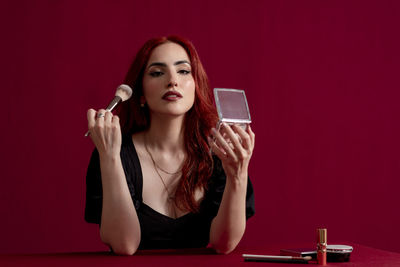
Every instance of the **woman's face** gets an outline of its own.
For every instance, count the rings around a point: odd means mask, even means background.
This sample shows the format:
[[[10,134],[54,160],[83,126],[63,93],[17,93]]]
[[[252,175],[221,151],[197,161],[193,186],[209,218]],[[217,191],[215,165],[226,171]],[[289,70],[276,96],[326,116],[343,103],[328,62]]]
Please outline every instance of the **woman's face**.
[[[158,114],[178,116],[183,115],[193,106],[195,95],[195,83],[191,71],[191,63],[185,49],[176,43],[169,42],[156,47],[152,52],[145,70],[143,80],[143,90],[144,98],[141,99],[142,102],[146,102],[152,115]]]

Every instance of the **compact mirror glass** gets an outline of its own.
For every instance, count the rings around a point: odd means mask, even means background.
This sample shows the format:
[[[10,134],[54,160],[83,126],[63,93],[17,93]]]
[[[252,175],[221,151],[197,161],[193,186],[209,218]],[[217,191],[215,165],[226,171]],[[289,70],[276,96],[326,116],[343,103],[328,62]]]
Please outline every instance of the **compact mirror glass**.
[[[244,90],[219,88],[214,88],[214,96],[219,118],[219,125],[223,122],[230,124],[236,123],[244,126],[251,123],[251,119],[247,101]]]

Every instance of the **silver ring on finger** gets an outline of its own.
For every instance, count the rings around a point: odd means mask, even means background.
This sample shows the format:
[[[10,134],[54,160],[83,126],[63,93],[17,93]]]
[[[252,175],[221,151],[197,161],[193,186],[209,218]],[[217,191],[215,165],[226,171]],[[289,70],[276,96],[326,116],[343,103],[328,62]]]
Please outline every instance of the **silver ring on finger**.
[[[104,113],[98,113],[97,118],[99,118],[104,117]]]

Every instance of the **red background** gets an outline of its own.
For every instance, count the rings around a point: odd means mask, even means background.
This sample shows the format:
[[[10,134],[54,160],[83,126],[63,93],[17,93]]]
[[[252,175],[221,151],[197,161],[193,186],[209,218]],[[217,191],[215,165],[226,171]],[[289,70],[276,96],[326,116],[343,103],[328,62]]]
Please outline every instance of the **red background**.
[[[316,227],[328,227],[328,242],[349,241],[400,252],[399,237],[400,136],[399,73],[400,68],[399,1],[157,1],[2,1],[0,5],[2,124],[0,135],[1,154],[0,219],[0,253],[86,251],[105,249],[98,236],[98,227],[84,222],[85,174],[93,143],[82,135],[87,131],[86,111],[89,107],[100,108],[105,106],[122,80],[138,48],[151,37],[173,34],[187,36],[196,46],[214,87],[238,88],[246,90],[253,120],[252,127],[256,134],[256,148],[249,171],[256,193],[256,216],[249,220],[243,244],[285,244],[314,241]]]

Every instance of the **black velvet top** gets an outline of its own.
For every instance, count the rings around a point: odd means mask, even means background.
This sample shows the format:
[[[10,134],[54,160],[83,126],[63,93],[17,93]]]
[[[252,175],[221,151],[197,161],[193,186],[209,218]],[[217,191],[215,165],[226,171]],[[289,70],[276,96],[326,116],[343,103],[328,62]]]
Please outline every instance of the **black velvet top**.
[[[209,242],[209,236],[211,221],[217,214],[225,187],[226,177],[219,159],[214,155],[214,169],[208,183],[208,188],[200,205],[199,213],[189,213],[175,219],[162,214],[154,210],[142,201],[142,192],[143,178],[139,159],[130,135],[123,137],[120,155],[128,186],[137,214],[140,223],[141,233],[141,241],[139,249],[185,248],[191,248],[206,247]],[[100,224],[102,211],[102,188],[99,155],[96,149],[92,153],[87,172],[86,181],[86,196],[85,219],[87,222]],[[248,183],[246,199],[246,219],[255,214],[254,203],[254,197],[252,185],[249,179]]]

